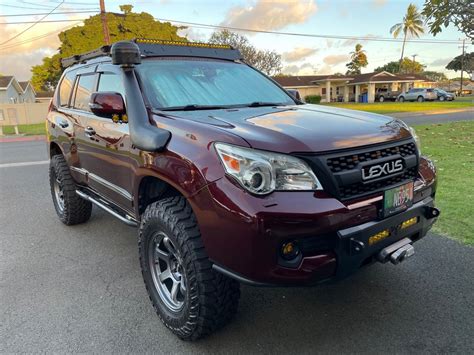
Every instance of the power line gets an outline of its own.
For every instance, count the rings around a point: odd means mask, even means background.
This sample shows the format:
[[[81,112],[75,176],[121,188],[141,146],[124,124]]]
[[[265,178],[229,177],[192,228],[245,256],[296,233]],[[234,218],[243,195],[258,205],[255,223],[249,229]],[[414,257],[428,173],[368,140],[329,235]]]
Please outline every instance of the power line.
[[[70,11],[56,12],[52,14],[50,14],[50,16],[57,15],[68,14],[87,13],[98,13],[99,11],[99,9],[95,10],[81,11]],[[24,14],[14,14],[4,15],[0,15],[0,17],[15,17],[34,16],[38,16],[47,14],[49,13],[28,13]]]
[[[51,20],[41,21],[41,23],[50,23],[65,22],[84,21],[88,19],[86,18],[82,19],[67,19],[55,20]],[[17,22],[1,22],[0,25],[6,25],[25,24],[29,24],[33,23],[35,24],[39,22],[37,21],[21,21]]]
[[[400,39],[377,37],[350,36],[334,35],[325,35],[302,33],[287,32],[264,30],[259,30],[219,25],[212,25],[200,23],[182,21],[160,18],[155,18],[155,20],[170,22],[187,25],[189,27],[220,29],[226,29],[236,31],[269,34],[285,35],[290,36],[311,37],[315,38],[338,39],[360,40],[371,41],[396,42],[404,42]],[[422,43],[432,43],[437,44],[441,43],[448,44],[459,44],[460,40],[419,40],[415,39],[409,40],[409,39],[405,42]]]
[[[74,27],[75,25],[80,23],[81,22],[77,22],[76,24],[66,26],[57,30],[52,31],[38,36],[28,38],[24,40],[10,44],[0,48],[1,51],[19,46],[28,43],[59,33],[67,29]],[[4,54],[5,53],[0,53],[0,55]]]
[[[1,43],[0,42],[0,46],[5,44],[9,42],[18,37],[32,28],[39,23],[50,14],[56,10],[58,8],[64,3],[64,0],[60,3],[47,14],[45,15],[39,20],[34,23],[30,26],[29,26],[25,29],[12,37]]]

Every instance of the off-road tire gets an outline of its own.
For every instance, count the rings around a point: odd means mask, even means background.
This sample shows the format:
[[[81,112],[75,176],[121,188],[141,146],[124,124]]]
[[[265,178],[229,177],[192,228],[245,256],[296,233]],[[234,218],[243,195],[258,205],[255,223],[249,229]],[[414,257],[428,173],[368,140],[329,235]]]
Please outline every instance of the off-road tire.
[[[73,225],[83,223],[89,220],[92,210],[92,203],[79,197],[76,193],[76,185],[71,175],[67,163],[62,155],[54,155],[50,161],[49,178],[52,197],[56,212],[60,220],[67,225]],[[61,209],[54,190],[54,185],[57,178],[62,189],[64,205]]]
[[[205,251],[196,219],[189,204],[184,197],[169,197],[150,204],[146,209],[141,219],[138,242],[141,270],[149,297],[159,317],[166,327],[183,340],[196,340],[208,335],[226,324],[233,318],[237,311],[240,294],[240,286],[238,282],[214,271]],[[158,290],[154,283],[150,263],[150,238],[154,238],[157,233],[164,233],[170,239],[180,255],[183,273],[186,281],[186,292],[182,309],[175,311],[171,310],[160,297]]]

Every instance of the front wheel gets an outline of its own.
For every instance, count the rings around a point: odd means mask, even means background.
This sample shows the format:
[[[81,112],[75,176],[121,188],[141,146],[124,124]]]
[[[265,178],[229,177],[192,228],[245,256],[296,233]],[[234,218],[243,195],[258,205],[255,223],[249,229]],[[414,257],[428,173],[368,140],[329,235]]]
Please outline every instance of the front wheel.
[[[440,96],[439,99],[439,101],[445,101],[445,97],[444,96]]]
[[[400,102],[404,102],[405,100],[406,99],[402,96],[400,97],[399,97],[398,101]]]
[[[419,96],[417,99],[418,102],[423,102],[424,101],[424,97],[423,96]]]
[[[380,96],[379,98],[379,102],[384,102],[385,98],[384,100],[384,96]]]
[[[238,282],[214,271],[205,251],[200,234],[196,219],[189,204],[184,197],[169,197],[156,202],[148,206],[142,217],[139,234],[139,247],[140,263],[145,284],[151,301],[157,313],[164,325],[180,338],[184,340],[195,340],[203,337],[213,332],[231,320],[237,311],[240,294],[240,286]]]

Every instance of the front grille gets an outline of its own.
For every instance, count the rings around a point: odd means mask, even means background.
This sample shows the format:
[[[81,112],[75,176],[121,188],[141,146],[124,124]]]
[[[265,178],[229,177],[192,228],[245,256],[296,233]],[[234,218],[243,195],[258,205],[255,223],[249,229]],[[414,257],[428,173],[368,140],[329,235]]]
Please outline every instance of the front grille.
[[[403,157],[416,154],[416,145],[413,143],[408,143],[397,146],[382,148],[378,149],[359,153],[340,156],[327,159],[327,165],[333,173],[350,170],[354,169],[358,163],[362,162],[366,162],[378,159],[395,155],[400,155]]]
[[[418,172],[418,161],[419,163],[418,151],[413,140],[408,141],[385,144],[373,147],[361,148],[343,152],[300,156],[309,162],[327,192],[342,200],[349,200],[380,192],[402,183],[412,181],[416,179]],[[376,178],[372,181],[362,181],[362,168],[374,165],[392,161],[391,157],[402,160],[404,169],[402,171]]]
[[[366,184],[358,183],[353,184],[346,186],[342,186],[339,188],[340,194],[342,199],[349,199],[356,196],[362,195],[376,191],[384,188],[391,185],[395,185],[403,182],[415,179],[417,175],[417,168],[411,168],[405,170],[401,175],[390,177],[384,180]]]

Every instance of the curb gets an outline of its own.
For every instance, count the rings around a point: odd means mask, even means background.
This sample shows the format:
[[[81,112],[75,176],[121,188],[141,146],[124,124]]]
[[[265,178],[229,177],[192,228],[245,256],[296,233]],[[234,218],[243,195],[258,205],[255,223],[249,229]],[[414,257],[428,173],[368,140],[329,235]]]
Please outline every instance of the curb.
[[[34,136],[0,136],[0,143],[19,142],[39,141],[45,141],[47,136],[43,135],[36,135]]]

